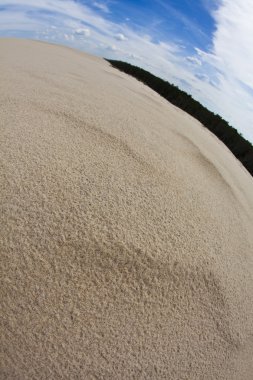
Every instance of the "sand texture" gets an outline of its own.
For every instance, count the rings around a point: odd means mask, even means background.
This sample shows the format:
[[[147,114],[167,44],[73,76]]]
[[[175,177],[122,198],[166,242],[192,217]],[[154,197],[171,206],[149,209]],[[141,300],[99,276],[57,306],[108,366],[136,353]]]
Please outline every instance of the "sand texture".
[[[104,379],[113,380],[128,379],[209,380],[214,379],[253,380],[253,179],[226,147],[190,116],[170,104],[143,84],[111,67],[107,61],[67,48],[35,41],[0,39],[0,183],[1,221],[0,241],[1,257],[1,379]]]

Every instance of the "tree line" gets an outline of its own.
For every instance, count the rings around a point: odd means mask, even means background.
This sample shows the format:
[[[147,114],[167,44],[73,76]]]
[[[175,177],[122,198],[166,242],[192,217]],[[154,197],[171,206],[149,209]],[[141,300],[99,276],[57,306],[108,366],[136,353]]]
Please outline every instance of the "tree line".
[[[114,60],[107,60],[112,66],[126,73],[131,75],[147,85],[163,97],[174,105],[185,111],[198,120],[224,143],[249,172],[253,177],[253,145],[248,141],[234,128],[220,116],[210,111],[184,91],[181,90],[176,86],[156,76],[141,68],[137,67],[125,62]]]

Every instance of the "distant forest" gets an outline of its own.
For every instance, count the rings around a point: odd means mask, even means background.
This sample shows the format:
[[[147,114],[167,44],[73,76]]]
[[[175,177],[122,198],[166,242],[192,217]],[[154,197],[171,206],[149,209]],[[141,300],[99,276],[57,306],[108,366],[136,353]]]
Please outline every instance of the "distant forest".
[[[148,72],[141,68],[137,67],[125,62],[114,60],[107,60],[112,66],[136,78],[151,88],[174,105],[191,115],[198,120],[224,143],[250,173],[253,177],[253,145],[243,137],[236,129],[232,127],[220,116],[210,111],[192,97],[192,96],[181,90],[176,86]]]

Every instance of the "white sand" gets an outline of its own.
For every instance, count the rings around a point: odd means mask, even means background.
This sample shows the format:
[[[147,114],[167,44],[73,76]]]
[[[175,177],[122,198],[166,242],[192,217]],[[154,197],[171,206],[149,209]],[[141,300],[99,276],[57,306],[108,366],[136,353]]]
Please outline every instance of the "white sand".
[[[226,147],[191,117],[168,103],[157,94],[136,80],[114,69],[105,61],[68,48],[24,40],[0,39],[0,138],[1,264],[2,272],[1,379],[158,379],[181,380],[200,379],[253,380],[253,179]]]

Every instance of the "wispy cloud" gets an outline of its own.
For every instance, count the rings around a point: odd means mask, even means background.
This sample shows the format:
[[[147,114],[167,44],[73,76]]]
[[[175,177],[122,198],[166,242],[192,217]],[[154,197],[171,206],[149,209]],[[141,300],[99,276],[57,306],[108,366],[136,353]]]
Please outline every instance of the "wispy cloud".
[[[193,64],[201,66],[202,64],[201,60],[199,58],[191,56],[187,56],[186,59],[187,61]]]
[[[171,4],[168,1],[164,0],[155,0],[158,4],[164,8],[165,12],[166,12],[172,17],[182,24],[186,29],[188,32],[193,34],[203,39],[207,39],[207,37],[206,33],[202,30],[200,26],[189,17],[188,17],[182,12],[177,9]]]
[[[99,2],[95,2],[97,1],[93,2],[93,6],[106,13],[109,13],[110,12],[107,4]]]

